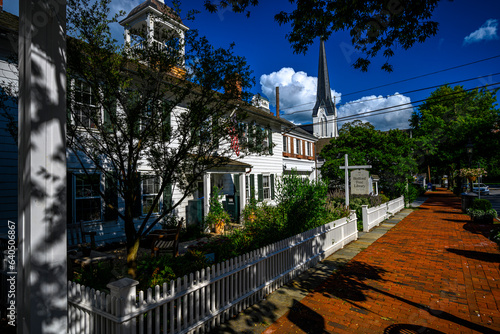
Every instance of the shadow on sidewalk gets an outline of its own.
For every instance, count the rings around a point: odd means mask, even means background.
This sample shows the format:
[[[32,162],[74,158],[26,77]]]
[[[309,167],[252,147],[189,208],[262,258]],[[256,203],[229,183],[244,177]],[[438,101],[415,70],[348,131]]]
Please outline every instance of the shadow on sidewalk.
[[[407,333],[410,334],[414,333],[425,334],[443,334],[445,333],[434,329],[423,326],[414,325],[408,324],[395,324],[386,328],[383,333],[386,334],[403,334]]]
[[[439,309],[432,308],[428,305],[415,302],[393,294],[384,290],[383,286],[374,281],[380,281],[398,283],[384,279],[381,275],[387,271],[382,268],[357,261],[351,261],[343,268],[331,277],[323,284],[318,288],[317,293],[321,293],[325,297],[341,299],[353,305],[352,310],[365,315],[372,313],[378,316],[384,315],[376,313],[371,310],[356,303],[359,302],[367,301],[367,291],[373,291],[392,299],[400,301],[419,310],[425,311],[429,316],[452,322],[459,325],[481,333],[499,333],[497,331],[477,323],[472,322]],[[424,326],[401,324],[394,324],[385,329],[384,333],[442,333]],[[464,251],[463,255],[476,256],[480,256],[479,252],[470,252]],[[409,326],[423,331],[404,331],[405,326]],[[292,316],[289,316],[290,321],[294,322],[299,321]],[[308,333],[316,333],[312,331],[304,330]],[[497,261],[497,257],[489,259]],[[399,328],[403,331],[395,331]],[[319,315],[323,322],[323,318]]]
[[[452,253],[472,259],[488,262],[493,263],[500,263],[500,254],[496,254],[470,250],[452,249],[448,248],[447,251]]]
[[[293,305],[288,314],[287,319],[293,323],[306,333],[313,333],[324,334],[328,333],[325,329],[325,321],[323,317],[315,311],[296,300],[293,300]]]

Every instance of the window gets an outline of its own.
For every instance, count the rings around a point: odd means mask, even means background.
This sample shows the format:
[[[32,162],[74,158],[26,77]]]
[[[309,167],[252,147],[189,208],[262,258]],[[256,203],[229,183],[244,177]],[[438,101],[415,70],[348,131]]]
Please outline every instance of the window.
[[[295,139],[295,154],[299,155],[303,154],[301,152],[301,140],[299,139]]]
[[[82,81],[76,80],[74,83],[74,96],[75,110],[74,119],[75,123],[79,126],[91,128],[96,128],[100,121],[100,110],[97,104],[95,92],[93,92],[91,87]]]
[[[160,186],[160,181],[158,177],[153,176],[148,178],[143,179],[142,184],[142,206],[143,210],[142,211],[143,215],[147,215],[152,207],[152,213],[155,214],[159,213],[159,200],[153,208],[153,203],[155,198],[159,192]]]
[[[270,175],[263,175],[263,196],[264,200],[269,199],[271,199],[270,179]]]
[[[288,143],[288,138],[287,136],[283,136],[283,152],[287,153],[289,152]]]
[[[101,198],[99,193],[100,181],[100,174],[94,174],[90,175],[82,174],[75,174],[75,218],[76,222],[80,222],[97,221],[101,220]]]
[[[306,142],[306,155],[308,156],[312,156],[312,144],[310,142]]]

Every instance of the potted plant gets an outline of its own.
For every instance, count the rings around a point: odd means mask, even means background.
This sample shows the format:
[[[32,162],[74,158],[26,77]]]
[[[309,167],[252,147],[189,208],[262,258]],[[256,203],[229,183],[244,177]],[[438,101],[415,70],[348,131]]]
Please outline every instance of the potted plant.
[[[471,192],[472,190],[472,183],[479,177],[483,177],[487,176],[487,171],[483,168],[463,168],[459,170],[458,174],[460,177],[464,177],[468,179],[471,184]]]
[[[225,225],[229,223],[231,219],[230,215],[223,209],[222,205],[219,200],[219,189],[216,187],[214,187],[210,198],[210,207],[209,212],[205,218],[205,224],[213,231],[218,234],[223,234]]]
[[[480,199],[475,199],[471,207],[467,211],[473,222],[479,224],[492,224],[494,219],[497,217],[497,212],[493,209],[491,204],[488,200]]]

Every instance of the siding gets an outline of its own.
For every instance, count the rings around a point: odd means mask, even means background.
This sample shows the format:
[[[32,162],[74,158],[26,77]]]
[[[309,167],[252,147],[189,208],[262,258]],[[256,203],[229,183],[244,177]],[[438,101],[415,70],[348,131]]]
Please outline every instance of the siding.
[[[17,209],[17,203],[18,199],[17,194],[18,158],[18,152],[16,143],[7,130],[7,120],[0,116],[0,185],[0,233],[7,233],[7,221],[9,220],[17,222],[18,218]],[[0,48],[0,81],[1,85],[12,83],[17,87],[18,75],[16,67],[8,63],[6,59],[11,56],[13,51],[5,48]],[[18,115],[17,106],[11,103],[7,105],[7,112],[12,115],[17,122]],[[5,46],[11,43],[3,38],[0,42]]]

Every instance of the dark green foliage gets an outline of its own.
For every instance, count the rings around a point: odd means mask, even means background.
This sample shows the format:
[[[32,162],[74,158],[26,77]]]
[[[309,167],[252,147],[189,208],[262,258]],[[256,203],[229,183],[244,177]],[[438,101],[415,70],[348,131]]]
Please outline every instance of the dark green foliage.
[[[415,144],[408,134],[399,130],[391,130],[387,132],[376,131],[373,125],[359,121],[343,124],[339,132],[339,137],[329,143],[321,152],[321,156],[326,160],[321,170],[322,175],[327,178],[330,184],[336,185],[344,184],[345,174],[339,167],[344,165],[345,160],[344,156],[348,153],[349,165],[372,165],[370,173],[380,176],[379,189],[390,197],[395,198],[403,194],[408,180],[412,180],[414,175],[417,171],[417,163],[414,157]]]
[[[474,210],[478,210],[487,211],[491,209],[492,209],[492,205],[488,200],[482,199],[475,199],[472,204],[472,209]]]
[[[417,184],[408,184],[408,189],[405,188],[403,195],[404,195],[406,204],[407,204],[411,203],[417,199],[417,197],[422,196],[425,192],[425,190],[421,185]]]
[[[488,171],[488,177],[494,178],[500,176],[500,154],[498,148],[500,144],[500,138],[498,131],[498,121],[500,117],[496,94],[498,90],[489,88],[465,90],[463,86],[452,86],[445,85],[433,91],[423,104],[412,115],[410,122],[417,145],[416,153],[419,158],[419,167],[421,172],[426,172],[429,165],[431,169],[431,175],[448,175],[453,187],[460,187],[459,180],[450,178],[460,168],[478,167],[478,163]],[[469,140],[473,147],[473,152],[470,162],[466,150]]]
[[[326,213],[327,187],[325,183],[321,182],[313,182],[308,179],[303,179],[296,175],[284,176],[278,183],[278,199],[280,211],[282,212],[284,221],[284,227],[288,235],[293,235],[315,227],[322,223]]]

